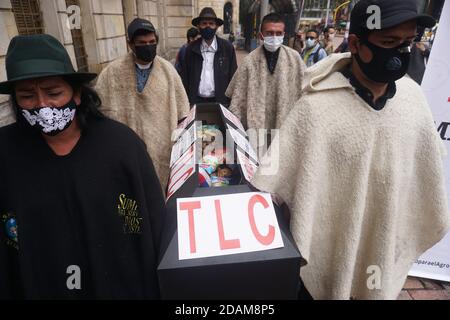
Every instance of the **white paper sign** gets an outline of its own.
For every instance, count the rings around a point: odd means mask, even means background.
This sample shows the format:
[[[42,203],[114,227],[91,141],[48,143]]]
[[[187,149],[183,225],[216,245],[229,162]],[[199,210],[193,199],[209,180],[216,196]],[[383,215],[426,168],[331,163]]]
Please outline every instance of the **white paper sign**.
[[[245,130],[242,124],[238,118],[230,111],[228,109],[221,105],[221,109],[225,117],[231,122],[238,128],[244,132],[245,132]]]
[[[186,181],[188,179],[195,173],[195,144],[193,144],[180,158],[173,166],[171,169],[170,176],[168,184],[167,195],[166,199],[168,200]]]
[[[243,153],[239,150],[236,150],[237,152],[238,159],[241,166],[242,171],[246,180],[250,182],[252,179],[259,165],[255,163]]]
[[[238,146],[251,156],[254,160],[258,160],[257,156],[255,152],[247,139],[240,133],[229,125],[228,123],[227,125],[227,129]]]
[[[450,1],[446,1],[444,6],[428,64],[422,83],[422,87],[432,111],[434,119],[447,150],[448,155],[444,160],[444,166],[447,194],[450,204],[450,162],[449,158],[450,154],[450,66],[449,62],[450,42],[448,35],[450,28]],[[450,234],[447,234],[441,241],[422,255],[414,264],[409,274],[413,276],[428,278],[445,281],[450,281]]]
[[[185,130],[181,136],[172,148],[170,164],[171,168],[173,165],[186,151],[196,140],[197,138],[197,132],[195,122],[189,129]]]
[[[280,230],[270,194],[265,193],[241,193],[235,194],[190,198],[177,198],[178,247],[180,260],[260,251],[284,247]]]
[[[185,119],[178,125],[176,130],[176,134],[172,140],[173,141],[174,141],[178,140],[179,136],[183,133],[185,128],[194,120],[196,113],[196,105],[194,105]]]

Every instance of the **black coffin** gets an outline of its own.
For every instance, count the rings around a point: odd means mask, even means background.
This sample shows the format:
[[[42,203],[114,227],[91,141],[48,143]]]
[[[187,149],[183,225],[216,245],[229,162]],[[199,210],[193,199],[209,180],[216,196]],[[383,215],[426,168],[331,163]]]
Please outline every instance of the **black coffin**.
[[[257,191],[244,179],[240,179],[240,184],[223,187],[214,187],[202,188],[198,187],[198,165],[196,165],[196,172],[186,180],[183,184],[167,201],[167,214],[164,228],[160,262],[158,268],[161,295],[163,299],[288,299],[297,299],[299,280],[299,274],[302,258],[289,231],[288,225],[284,219],[280,208],[274,204],[275,211],[280,229],[284,247],[270,250],[211,257],[182,260],[178,260],[177,205],[177,198],[183,198],[253,192]],[[197,105],[195,120],[203,121],[206,117],[210,122],[215,121],[221,128],[225,128],[225,123],[229,123],[218,104]]]

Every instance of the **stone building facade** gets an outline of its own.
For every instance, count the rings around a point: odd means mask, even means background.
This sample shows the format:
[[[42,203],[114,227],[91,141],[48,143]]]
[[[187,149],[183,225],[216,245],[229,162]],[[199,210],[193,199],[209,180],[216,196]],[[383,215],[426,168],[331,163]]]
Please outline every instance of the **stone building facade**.
[[[226,20],[226,25],[218,30],[220,36],[235,30],[238,23],[239,11],[239,0],[0,0],[0,81],[6,80],[5,61],[6,52],[11,38],[19,34],[47,33],[53,35],[63,43],[67,49],[76,68],[98,73],[110,62],[127,53],[126,32],[126,26],[136,17],[148,19],[153,23],[156,28],[160,38],[158,49],[160,55],[169,60],[174,59],[178,50],[186,41],[186,30],[191,27],[191,20],[198,15],[201,9],[206,6],[213,7],[218,17]],[[0,95],[0,127],[2,123],[2,115],[8,102],[6,96]]]

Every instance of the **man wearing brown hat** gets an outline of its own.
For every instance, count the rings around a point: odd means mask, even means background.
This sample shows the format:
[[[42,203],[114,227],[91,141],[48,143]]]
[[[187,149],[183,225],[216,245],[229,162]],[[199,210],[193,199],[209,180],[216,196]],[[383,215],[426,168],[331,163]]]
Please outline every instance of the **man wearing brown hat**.
[[[228,105],[230,101],[225,95],[225,91],[237,68],[236,56],[234,48],[229,42],[216,36],[217,29],[223,24],[223,20],[219,19],[212,8],[206,7],[201,10],[199,17],[192,20],[192,24],[198,28],[202,37],[194,42],[186,48],[185,60],[185,64],[182,71],[182,80],[188,96],[190,104],[210,102],[216,102]]]

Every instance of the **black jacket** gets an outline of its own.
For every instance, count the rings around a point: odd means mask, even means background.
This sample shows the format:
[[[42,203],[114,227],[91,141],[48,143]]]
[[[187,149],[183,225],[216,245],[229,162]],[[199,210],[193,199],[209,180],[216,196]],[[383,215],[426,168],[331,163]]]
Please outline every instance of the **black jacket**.
[[[158,299],[160,294],[157,275],[158,255],[163,222],[166,212],[161,187],[145,145],[133,131],[124,125],[108,119],[91,119],[89,126],[83,133],[75,148],[67,156],[56,156],[39,133],[18,123],[0,128],[0,146],[9,152],[0,152],[0,299]],[[81,289],[69,287],[78,281],[74,279],[78,279]],[[68,268],[75,265],[79,270]]]
[[[215,95],[216,101],[225,105],[229,105],[230,99],[225,96],[225,92],[237,68],[236,56],[234,48],[229,42],[217,36],[217,51],[214,57],[214,69]],[[194,104],[199,102],[198,91],[202,69],[203,59],[200,48],[203,39],[198,39],[189,45],[186,50],[182,76],[183,83],[187,93],[190,103]]]

